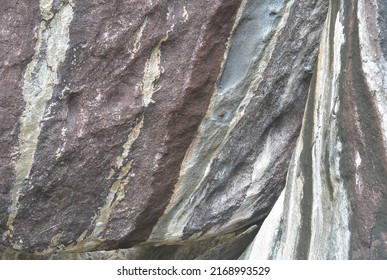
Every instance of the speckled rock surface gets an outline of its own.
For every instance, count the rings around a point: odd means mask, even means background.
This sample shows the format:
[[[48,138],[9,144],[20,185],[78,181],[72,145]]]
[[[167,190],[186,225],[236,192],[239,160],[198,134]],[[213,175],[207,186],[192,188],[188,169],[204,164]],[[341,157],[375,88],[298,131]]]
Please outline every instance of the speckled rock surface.
[[[386,1],[366,0],[357,1],[332,1],[322,37],[316,74],[311,86],[301,133],[288,174],[286,187],[269,216],[265,221],[255,240],[246,251],[242,258],[257,259],[387,259],[387,128],[386,37]]]
[[[6,258],[237,258],[248,245],[285,186],[287,169],[299,135],[306,101],[316,63],[321,34],[328,9],[328,0],[294,1],[285,0],[147,1],[81,1],[41,0],[37,1],[2,1],[0,7],[0,158],[0,250]],[[383,115],[384,97],[376,94],[377,102],[375,114]],[[363,166],[373,166],[366,161],[367,147],[359,151]],[[317,97],[304,118],[304,134],[308,116],[319,101]],[[359,249],[365,235],[358,230]],[[381,188],[377,181],[365,190]],[[318,93],[317,82],[330,78],[319,78],[312,82]],[[380,79],[372,90],[381,92]],[[352,32],[350,22],[341,24]],[[369,226],[380,225],[381,217]],[[368,216],[369,208],[358,211]],[[324,67],[320,59],[317,74]],[[381,36],[380,40],[383,51],[385,43]],[[328,49],[325,55],[335,57]],[[356,132],[345,132],[353,138]]]

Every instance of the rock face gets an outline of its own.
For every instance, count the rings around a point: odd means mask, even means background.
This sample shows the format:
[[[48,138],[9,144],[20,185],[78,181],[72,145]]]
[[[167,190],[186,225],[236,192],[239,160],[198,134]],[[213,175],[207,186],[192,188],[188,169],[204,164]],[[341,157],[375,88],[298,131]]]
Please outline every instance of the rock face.
[[[167,1],[108,1],[95,5],[95,1],[45,1],[26,3],[21,12],[12,7],[4,11],[25,17],[29,22],[31,13],[35,19],[30,29],[21,31],[19,37],[26,36],[25,51],[16,58],[19,72],[14,74],[13,84],[2,90],[2,95],[9,94],[7,110],[13,118],[6,122],[9,127],[7,138],[9,145],[2,145],[2,169],[7,171],[2,179],[2,243],[17,249],[43,253],[61,249],[77,251],[126,247],[146,240],[168,203],[179,174],[179,167],[209,104],[226,48],[227,42],[240,1],[195,2]],[[14,66],[6,61],[4,68],[13,71]],[[11,24],[15,20],[12,14],[6,18]],[[207,5],[203,13],[202,5]],[[9,48],[9,43],[3,46]]]
[[[47,254],[57,252],[82,252],[128,248],[138,244],[164,246],[189,246],[200,241],[204,248],[197,257],[220,244],[214,240],[231,243],[236,232],[242,233],[265,218],[284,186],[286,170],[298,135],[309,84],[316,58],[319,38],[326,9],[324,1],[295,2],[291,1],[112,1],[96,4],[92,1],[42,1],[4,8],[4,33],[11,37],[0,46],[11,55],[4,56],[1,69],[12,77],[2,74],[2,99],[6,100],[2,125],[1,167],[4,172],[1,181],[1,243],[6,247],[34,254]],[[15,17],[25,17],[26,25],[14,27]],[[21,43],[12,39],[15,32]]]
[[[269,216],[265,221],[254,242],[244,254],[244,258],[295,259],[387,259],[387,170],[386,139],[387,135],[386,56],[386,1],[360,1],[331,1],[329,12],[321,39],[320,50],[316,74],[311,86],[301,133],[289,170],[286,187]]]
[[[5,258],[142,258],[151,259],[182,258],[197,259],[247,258],[386,258],[386,176],[386,103],[384,73],[386,49],[383,1],[332,1],[329,8],[326,0],[293,1],[287,0],[109,1],[71,0],[5,1],[0,6],[0,157],[0,250]]]

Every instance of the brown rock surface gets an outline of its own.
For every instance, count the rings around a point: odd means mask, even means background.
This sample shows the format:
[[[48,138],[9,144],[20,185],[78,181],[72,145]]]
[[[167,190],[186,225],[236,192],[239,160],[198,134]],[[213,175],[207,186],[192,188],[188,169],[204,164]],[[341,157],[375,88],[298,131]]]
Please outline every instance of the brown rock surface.
[[[8,258],[236,258],[248,244],[271,209],[285,185],[287,169],[298,138],[306,100],[316,62],[318,47],[328,5],[326,0],[296,1],[281,0],[149,1],[79,1],[42,0],[31,3],[24,1],[13,2],[0,0],[0,112],[1,116],[0,131],[0,250]],[[120,250],[102,253],[95,250]]]
[[[93,235],[92,245],[83,245],[94,249],[100,246],[110,248],[144,241],[168,202],[184,155],[208,106],[226,46],[226,42],[240,1],[196,1],[192,3],[157,1],[122,1],[118,2],[70,1],[40,1],[40,7],[20,7],[9,20],[5,32],[18,32],[11,24],[24,14],[31,14],[23,20],[28,22],[18,35],[22,44],[11,38],[13,45],[2,43],[6,54],[12,50],[10,58],[4,62],[5,68],[1,83],[8,83],[1,90],[2,106],[7,121],[2,123],[2,138],[5,142],[2,154],[1,169],[5,170],[1,185],[3,241],[5,245],[32,251],[43,251],[66,246],[77,247],[80,241]],[[8,100],[7,95],[13,96],[14,100]]]

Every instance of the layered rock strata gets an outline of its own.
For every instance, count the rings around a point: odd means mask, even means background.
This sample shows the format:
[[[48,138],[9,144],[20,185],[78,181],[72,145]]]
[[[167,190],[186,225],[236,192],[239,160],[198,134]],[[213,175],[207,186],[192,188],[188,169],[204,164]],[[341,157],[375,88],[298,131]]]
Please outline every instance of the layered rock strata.
[[[255,240],[245,253],[243,258],[284,259],[387,259],[387,253],[387,127],[386,38],[386,1],[366,0],[357,1],[331,1],[328,15],[321,40],[319,57],[315,77],[311,85],[301,133],[289,170],[286,187],[269,216],[265,221]]]
[[[54,253],[75,253],[136,247],[132,257],[160,258],[169,253],[170,258],[220,258],[225,251],[234,251],[222,257],[236,258],[238,244],[248,245],[248,240],[269,212],[284,186],[287,169],[299,132],[309,85],[315,65],[319,40],[327,9],[327,2],[322,0],[300,1],[239,0],[195,1],[75,1],[42,0],[31,2],[6,2],[0,9],[2,38],[0,44],[1,65],[0,94],[1,101],[0,190],[0,242],[7,257],[16,249],[23,258]],[[194,254],[186,253],[195,246],[198,251]],[[94,253],[95,258],[102,258],[100,253]]]

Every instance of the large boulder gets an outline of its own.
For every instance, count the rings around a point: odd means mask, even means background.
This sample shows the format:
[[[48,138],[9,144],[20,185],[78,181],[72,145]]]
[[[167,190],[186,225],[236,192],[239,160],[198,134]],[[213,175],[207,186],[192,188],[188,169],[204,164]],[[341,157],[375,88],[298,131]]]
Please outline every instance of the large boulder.
[[[387,45],[385,20],[387,13],[385,0],[309,1],[275,0],[120,1],[62,0],[15,1],[3,0],[0,7],[0,250],[4,258],[238,258],[243,253],[242,258],[304,259],[343,259],[386,258],[387,107],[385,78]]]
[[[243,259],[387,259],[387,82],[386,78],[387,64],[387,35],[386,31],[387,1],[359,0],[343,1],[330,1],[329,13],[321,39],[319,56],[315,78],[311,84],[301,134],[290,165],[286,187],[269,216],[265,221],[255,240],[245,253]]]

